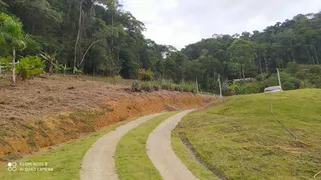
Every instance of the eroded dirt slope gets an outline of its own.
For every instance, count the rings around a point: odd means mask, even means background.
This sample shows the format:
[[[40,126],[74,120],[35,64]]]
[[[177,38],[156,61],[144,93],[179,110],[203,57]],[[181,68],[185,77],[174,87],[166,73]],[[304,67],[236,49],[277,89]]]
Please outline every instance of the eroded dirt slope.
[[[23,154],[35,152],[41,148],[59,144],[77,138],[81,135],[96,131],[113,123],[121,121],[128,118],[160,112],[166,110],[171,110],[193,108],[203,106],[211,101],[212,97],[200,96],[190,93],[161,91],[150,93],[134,93],[124,90],[130,87],[130,82],[119,80],[102,78],[93,80],[87,77],[78,78],[57,76],[46,79],[36,79],[19,84],[17,87],[0,87],[1,92],[0,97],[0,161],[4,161],[18,158]]]

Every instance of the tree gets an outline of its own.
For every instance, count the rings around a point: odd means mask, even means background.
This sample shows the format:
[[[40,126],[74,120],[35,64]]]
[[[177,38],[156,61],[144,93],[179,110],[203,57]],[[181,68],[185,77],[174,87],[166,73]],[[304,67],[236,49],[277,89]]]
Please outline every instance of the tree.
[[[251,68],[254,64],[254,51],[253,44],[251,41],[247,41],[242,39],[236,39],[228,49],[229,55],[230,53],[231,62],[237,63],[240,64],[240,70],[242,74],[242,77],[245,78],[246,70]]]
[[[8,15],[4,13],[0,13],[0,44],[1,42],[5,45],[12,50],[12,82],[14,86],[16,83],[15,65],[16,55],[16,50],[23,49],[26,47],[26,43],[23,29],[22,28],[22,24],[18,18],[15,18]]]
[[[40,55],[48,64],[49,62],[49,71],[51,76],[54,72],[54,71],[56,60],[57,53],[55,51],[54,53],[50,55],[49,53],[45,52],[41,53]]]

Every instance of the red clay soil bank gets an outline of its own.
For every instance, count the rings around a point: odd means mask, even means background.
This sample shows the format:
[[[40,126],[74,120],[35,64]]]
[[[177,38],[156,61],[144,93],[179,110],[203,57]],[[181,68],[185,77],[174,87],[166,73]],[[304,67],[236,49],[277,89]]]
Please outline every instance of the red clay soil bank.
[[[79,138],[79,135],[91,133],[116,122],[122,121],[129,118],[135,117],[139,115],[145,115],[160,112],[165,110],[170,111],[178,109],[184,109],[201,107],[211,102],[213,99],[212,97],[196,95],[191,93],[172,92],[163,91],[151,93],[133,94],[124,95],[107,101],[102,105],[96,108],[88,109],[80,109],[69,112],[64,112],[52,117],[44,117],[41,119],[29,120],[17,128],[21,130],[14,136],[3,136],[0,139],[0,161],[10,160],[23,154],[34,152],[42,148],[51,146],[66,142],[70,140]]]

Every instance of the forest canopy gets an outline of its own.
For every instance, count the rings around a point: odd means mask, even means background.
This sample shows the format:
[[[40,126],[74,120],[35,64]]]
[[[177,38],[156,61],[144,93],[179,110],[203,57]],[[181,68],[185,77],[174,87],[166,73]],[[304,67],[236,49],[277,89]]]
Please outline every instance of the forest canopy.
[[[202,90],[212,92],[218,92],[218,75],[224,81],[242,78],[267,78],[276,72],[276,68],[285,69],[289,67],[296,67],[296,64],[314,65],[318,66],[321,62],[321,13],[301,14],[294,17],[267,27],[262,31],[245,32],[233,35],[223,34],[215,34],[211,37],[189,45],[179,51],[171,45],[161,45],[144,37],[143,33],[146,29],[143,23],[137,19],[116,0],[0,0],[0,9],[1,13],[0,24],[0,59],[12,59],[13,54],[12,50],[17,51],[16,61],[30,55],[44,57],[47,71],[53,72],[62,71],[72,73],[80,71],[88,75],[119,76],[129,79],[137,79],[141,69],[152,70],[154,79],[170,79],[178,83],[182,81],[193,81],[197,79]],[[300,69],[288,73],[295,77]],[[5,28],[4,24],[10,22],[14,24]],[[317,83],[321,80],[309,80],[309,83]],[[11,32],[12,28],[19,28]]]

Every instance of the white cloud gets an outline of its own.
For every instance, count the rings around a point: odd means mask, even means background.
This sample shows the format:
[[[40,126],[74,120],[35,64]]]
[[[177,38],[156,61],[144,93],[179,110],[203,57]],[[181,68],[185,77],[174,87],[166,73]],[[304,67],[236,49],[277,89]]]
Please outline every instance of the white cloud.
[[[286,19],[290,19],[294,16],[300,13],[304,14],[312,12],[317,12],[321,10],[321,0],[315,0],[241,0],[178,0],[123,0],[124,5],[124,9],[129,11],[139,20],[145,23],[147,30],[144,35],[160,44],[171,44],[179,49],[184,47],[189,44],[211,36],[212,34],[229,33],[227,34],[241,33],[244,31],[263,30],[266,26],[273,25],[277,22],[281,22]]]

